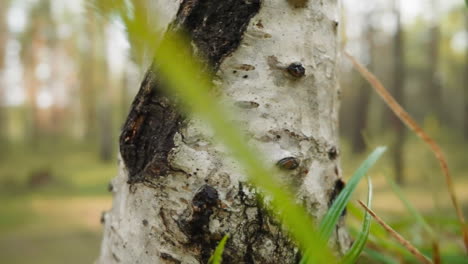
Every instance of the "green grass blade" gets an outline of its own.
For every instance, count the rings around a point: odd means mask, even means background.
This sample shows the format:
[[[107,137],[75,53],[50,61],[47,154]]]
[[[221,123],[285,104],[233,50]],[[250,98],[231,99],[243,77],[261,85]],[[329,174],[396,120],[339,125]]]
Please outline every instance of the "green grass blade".
[[[370,232],[371,222],[372,218],[370,214],[366,211],[364,218],[363,227],[358,237],[354,242],[350,250],[344,256],[341,263],[346,264],[351,264],[355,263],[364,249]],[[366,177],[368,178],[368,191],[367,206],[371,209],[372,193],[372,183],[370,177]]]
[[[346,206],[349,201],[352,194],[356,188],[360,180],[365,176],[367,172],[375,163],[381,156],[386,150],[386,147],[379,147],[374,150],[355,172],[344,189],[341,192],[334,202],[321,222],[319,232],[322,240],[328,240],[331,235],[334,228],[338,220]],[[308,263],[310,253],[308,250],[302,259],[301,258],[300,264]]]
[[[220,241],[213,254],[210,258],[208,262],[210,264],[221,264],[222,260],[222,256],[224,249],[226,243],[230,235],[226,234],[221,241]]]
[[[386,180],[390,185],[393,191],[401,201],[409,212],[411,213],[414,218],[424,229],[431,237],[431,239],[435,240],[435,232],[432,228],[424,218],[418,211],[409,201],[404,194],[400,187],[388,176],[386,176]]]
[[[399,262],[395,260],[394,259],[384,255],[377,251],[373,250],[366,248],[368,249],[364,249],[364,251],[367,255],[370,258],[376,261],[378,262],[376,263],[389,264],[398,264]]]
[[[328,240],[332,233],[338,220],[349,201],[352,195],[361,179],[365,176],[368,171],[376,162],[386,150],[386,147],[377,147],[369,156],[356,171],[353,175],[349,181],[346,186],[339,195],[334,202],[323,219],[320,225],[320,233],[322,237],[326,240]]]

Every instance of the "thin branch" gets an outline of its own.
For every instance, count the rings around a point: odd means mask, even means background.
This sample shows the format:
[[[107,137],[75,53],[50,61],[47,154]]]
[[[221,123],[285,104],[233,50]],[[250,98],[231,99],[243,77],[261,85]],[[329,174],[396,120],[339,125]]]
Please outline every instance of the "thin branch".
[[[434,262],[434,264],[439,264],[443,263],[441,261],[440,249],[438,241],[434,240],[433,239],[432,246],[433,250],[432,251],[432,258]]]
[[[428,264],[432,264],[433,263],[430,259],[425,256],[415,247],[407,240],[404,238],[397,232],[391,227],[387,224],[378,216],[361,201],[358,201],[361,206],[380,224],[383,228],[410,252],[422,263]]]

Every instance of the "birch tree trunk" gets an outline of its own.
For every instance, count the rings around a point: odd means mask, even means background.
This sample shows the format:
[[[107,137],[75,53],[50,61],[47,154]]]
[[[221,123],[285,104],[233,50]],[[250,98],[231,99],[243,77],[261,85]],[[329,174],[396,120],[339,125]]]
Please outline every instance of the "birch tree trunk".
[[[178,0],[154,0],[159,10],[164,10],[168,30],[183,30],[191,36],[193,50],[204,58],[215,73],[216,92],[239,113],[236,121],[245,125],[246,141],[261,150],[272,167],[287,157],[293,166],[284,166],[281,178],[294,189],[297,200],[318,220],[325,214],[333,200],[344,186],[340,173],[338,138],[338,121],[339,91],[337,76],[337,48],[338,4],[336,0],[311,1],[301,0]],[[297,263],[301,254],[277,220],[270,216],[256,199],[256,190],[249,184],[236,163],[229,158],[226,150],[212,139],[212,132],[198,119],[178,113],[177,102],[160,92],[161,82],[155,70],[149,69],[133,104],[120,138],[120,173],[110,184],[114,197],[112,209],[103,215],[104,233],[99,263],[206,263],[216,245],[225,234],[231,234],[223,255],[223,263]],[[330,242],[339,254],[348,248],[349,240],[341,220]]]

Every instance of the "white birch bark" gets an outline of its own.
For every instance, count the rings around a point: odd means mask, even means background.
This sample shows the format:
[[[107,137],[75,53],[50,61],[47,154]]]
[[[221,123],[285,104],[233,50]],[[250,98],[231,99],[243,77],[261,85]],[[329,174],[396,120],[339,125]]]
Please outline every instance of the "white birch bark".
[[[293,186],[297,201],[304,205],[316,219],[320,219],[326,212],[340,182],[338,131],[339,88],[337,78],[338,65],[337,36],[338,5],[337,0],[308,1],[264,0],[259,11],[250,21],[240,45],[231,55],[223,60],[217,73],[216,84],[223,99],[237,111],[236,120],[244,125],[248,136],[247,143],[255,146],[263,153],[267,163],[273,166],[280,160],[287,157],[294,157],[299,163],[298,169],[284,170],[282,179]],[[174,135],[175,146],[169,154],[170,167],[177,171],[156,179],[150,184],[134,184],[130,187],[127,182],[128,174],[125,164],[121,160],[118,176],[112,180],[113,206],[104,216],[104,236],[98,263],[202,263],[222,236],[228,232],[231,236],[225,252],[225,263],[296,263],[299,256],[297,250],[276,222],[259,209],[255,197],[255,190],[246,183],[246,176],[242,174],[235,162],[228,158],[226,150],[212,140],[212,134],[201,121],[193,118]],[[330,242],[340,254],[349,247],[349,240],[342,220]],[[167,24],[175,17],[180,1],[159,0],[152,3],[165,12],[164,20]],[[216,193],[216,206],[199,195],[213,196],[213,189]],[[289,71],[285,68],[294,63],[297,71]],[[299,64],[305,69],[305,75],[301,76]]]

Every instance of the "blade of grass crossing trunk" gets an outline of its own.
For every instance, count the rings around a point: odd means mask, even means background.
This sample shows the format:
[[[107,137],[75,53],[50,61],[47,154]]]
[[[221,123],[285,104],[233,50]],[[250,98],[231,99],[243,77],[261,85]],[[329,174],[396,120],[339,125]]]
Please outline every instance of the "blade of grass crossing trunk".
[[[294,195],[271,177],[275,172],[267,169],[257,152],[245,143],[245,139],[239,129],[228,121],[230,115],[220,104],[210,91],[211,83],[209,76],[200,70],[203,66],[192,58],[185,41],[179,36],[166,34],[166,38],[161,43],[156,53],[155,60],[159,72],[165,77],[170,93],[176,96],[186,108],[186,112],[195,113],[206,121],[213,129],[218,140],[224,144],[246,172],[251,182],[271,198],[270,205],[281,219],[294,239],[298,242],[302,249],[314,248],[314,253],[309,263],[337,263],[336,259],[327,246],[327,242],[320,236],[314,227],[314,223],[308,213],[293,200]]]
[[[363,226],[362,230],[359,234],[358,238],[354,242],[350,250],[346,253],[341,262],[343,264],[354,264],[357,260],[364,249],[369,235],[371,224],[371,220],[372,218],[368,212],[366,211],[364,218]],[[370,177],[367,177],[368,181],[368,191],[367,206],[371,209],[372,193],[372,183]]]
[[[208,264],[221,264],[222,262],[222,256],[224,249],[226,243],[229,237],[229,236],[227,233],[220,242],[216,248],[213,254],[210,258],[208,262]]]
[[[379,147],[374,150],[355,172],[345,187],[338,196],[322,220],[319,228],[320,236],[322,240],[328,240],[332,233],[334,228],[351,197],[361,179],[365,176],[368,171],[382,155],[386,151],[386,147]],[[310,251],[306,251],[306,252],[300,263],[301,264],[307,263],[309,260]]]

